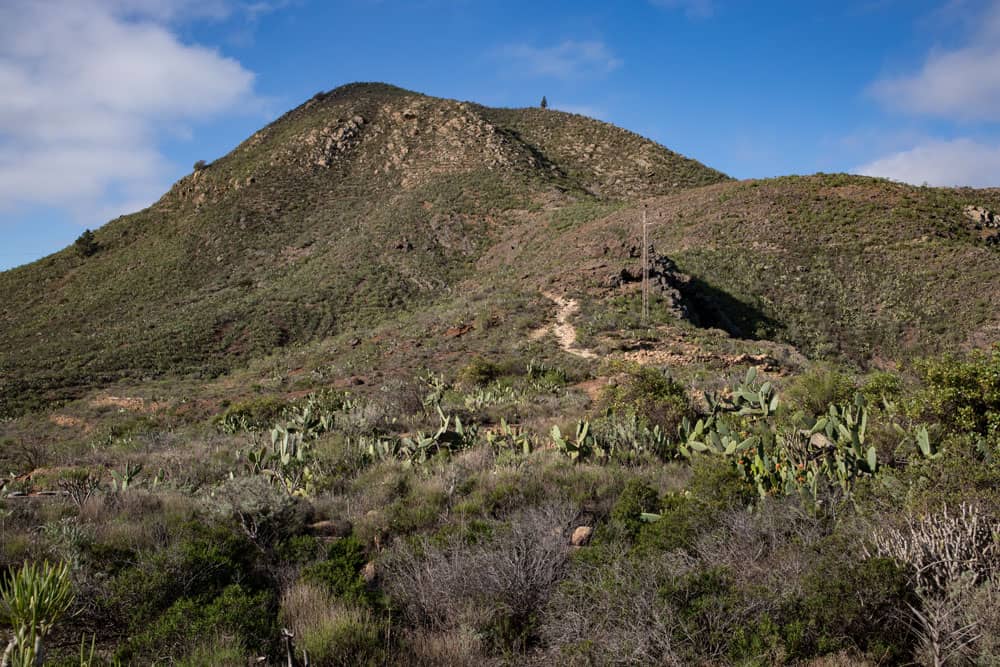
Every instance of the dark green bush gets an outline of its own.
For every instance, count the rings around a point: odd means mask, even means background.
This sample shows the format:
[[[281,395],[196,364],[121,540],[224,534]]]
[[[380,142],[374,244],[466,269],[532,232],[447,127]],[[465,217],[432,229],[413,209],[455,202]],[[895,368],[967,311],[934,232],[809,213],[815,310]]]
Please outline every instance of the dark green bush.
[[[142,630],[176,602],[184,598],[214,599],[228,586],[238,582],[257,588],[264,588],[268,583],[258,574],[254,557],[259,552],[247,541],[226,530],[199,528],[194,529],[195,535],[188,539],[176,542],[167,549],[143,556],[136,565],[124,570],[111,582],[108,612],[123,617],[126,625],[134,632]]]
[[[229,407],[217,420],[219,427],[225,431],[234,432],[242,430],[261,430],[270,428],[280,419],[291,404],[285,398],[278,396],[264,396],[237,403]]]
[[[124,659],[134,659],[138,656],[180,655],[199,643],[209,641],[220,634],[233,638],[244,650],[255,654],[266,653],[274,648],[277,637],[275,620],[277,609],[275,595],[269,591],[251,591],[238,584],[226,586],[214,599],[204,595],[180,598],[154,621],[139,631],[119,650],[118,657]]]
[[[325,560],[315,563],[304,568],[301,576],[304,581],[320,585],[335,597],[346,602],[367,603],[372,601],[371,595],[361,574],[362,569],[368,560],[363,546],[355,537],[349,536],[333,542],[328,548]]]
[[[802,655],[820,655],[853,648],[866,653],[881,664],[894,664],[907,660],[914,646],[914,638],[905,613],[908,605],[916,605],[917,601],[907,582],[906,574],[891,559],[863,559],[857,552],[857,545],[832,537],[823,544],[819,555],[803,578],[801,604],[797,616],[803,630],[801,642],[795,649]]]
[[[461,384],[468,386],[485,386],[499,378],[503,374],[503,370],[498,364],[483,358],[477,357],[459,371],[457,380]]]
[[[608,386],[603,393],[600,405],[605,410],[624,415],[634,414],[649,424],[659,426],[669,435],[675,434],[684,417],[693,418],[693,413],[685,387],[675,380],[658,369],[647,366],[629,365],[624,368],[624,374],[617,384]]]
[[[638,533],[645,523],[641,520],[641,513],[654,513],[660,510],[660,501],[658,492],[640,479],[633,478],[628,481],[618,498],[611,512],[611,520],[614,526],[633,539]]]
[[[74,249],[79,256],[85,258],[96,254],[100,247],[93,232],[88,228],[74,241]]]
[[[296,535],[280,542],[275,549],[275,554],[278,560],[285,563],[302,564],[309,563],[316,559],[322,552],[322,546],[318,539],[310,535]]]

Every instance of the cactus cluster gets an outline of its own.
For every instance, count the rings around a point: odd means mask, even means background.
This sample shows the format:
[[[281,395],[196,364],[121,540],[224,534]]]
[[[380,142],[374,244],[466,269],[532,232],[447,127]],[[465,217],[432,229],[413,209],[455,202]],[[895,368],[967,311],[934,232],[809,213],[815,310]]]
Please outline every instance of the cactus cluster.
[[[497,383],[493,383],[485,387],[477,387],[464,396],[464,403],[467,409],[477,411],[493,406],[504,405],[516,405],[525,399],[523,392],[519,392],[510,386]]]
[[[592,462],[605,463],[612,461],[624,464],[638,462],[642,457],[651,456],[666,459],[673,458],[673,445],[662,429],[658,425],[650,426],[634,414],[621,419],[611,415],[594,424],[586,420],[578,421],[573,435],[563,434],[557,425],[550,430],[550,438],[556,449],[575,462]]]
[[[880,469],[876,448],[867,442],[868,407],[862,394],[858,393],[851,404],[831,404],[825,413],[796,427],[779,421],[774,417],[780,403],[771,383],[757,384],[757,372],[751,368],[742,382],[734,386],[729,400],[706,395],[711,412],[693,425],[685,418],[679,430],[681,455],[712,454],[729,459],[746,481],[754,485],[760,496],[802,494],[817,500],[823,490],[838,488],[848,496],[859,479],[876,477]],[[920,441],[930,451],[926,428],[920,435]]]
[[[363,456],[371,461],[400,460],[407,466],[424,464],[440,456],[446,456],[473,446],[478,441],[479,429],[476,424],[464,424],[458,416],[446,415],[438,405],[437,410],[440,422],[438,429],[433,433],[426,433],[419,431],[415,434],[398,437],[391,437],[375,435],[363,436],[357,440],[357,444]]]
[[[508,452],[512,452],[527,455],[531,454],[535,447],[534,441],[530,435],[517,427],[509,425],[505,419],[501,418],[499,427],[486,432],[485,439],[495,456]]]
[[[285,419],[272,427],[268,444],[261,444],[255,435],[251,438],[252,444],[246,451],[237,451],[237,457],[243,460],[245,473],[252,475],[266,475],[291,495],[306,496],[312,492],[313,472],[309,465],[311,454],[311,442],[334,429],[336,422],[336,412],[332,409],[325,409],[319,397],[310,396],[304,404],[285,410]],[[350,409],[350,403],[341,402],[337,405],[342,409]]]

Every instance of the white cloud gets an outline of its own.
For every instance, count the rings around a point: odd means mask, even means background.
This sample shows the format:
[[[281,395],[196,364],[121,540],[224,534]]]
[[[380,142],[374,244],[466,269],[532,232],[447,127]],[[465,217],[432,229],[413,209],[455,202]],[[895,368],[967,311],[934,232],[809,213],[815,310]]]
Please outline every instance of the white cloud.
[[[651,4],[662,8],[683,10],[688,17],[693,18],[707,18],[713,15],[715,10],[713,0],[650,0]]]
[[[5,0],[0,7],[0,153],[0,207],[41,204],[73,211],[84,225],[98,225],[113,215],[151,203],[165,188],[170,165],[158,149],[158,141],[166,134],[183,132],[184,126],[253,102],[253,74],[215,50],[182,42],[172,31],[170,21],[193,18],[223,18],[237,6],[220,0]]]
[[[920,70],[912,74],[876,81],[869,90],[885,107],[908,113],[928,115],[954,120],[1000,121],[1000,0],[992,0],[984,15],[978,17],[977,26],[971,30],[970,38],[957,48],[932,50],[927,56]]]
[[[508,45],[500,49],[499,56],[518,72],[531,76],[564,79],[574,79],[606,75],[622,66],[624,61],[614,55],[607,45],[601,41],[582,41],[566,40],[557,45],[549,47],[537,47],[524,44],[516,44]]]
[[[1000,145],[990,145],[963,138],[950,141],[930,141],[908,150],[894,153],[857,168],[856,173],[887,178],[916,185],[989,187],[1000,186]]]

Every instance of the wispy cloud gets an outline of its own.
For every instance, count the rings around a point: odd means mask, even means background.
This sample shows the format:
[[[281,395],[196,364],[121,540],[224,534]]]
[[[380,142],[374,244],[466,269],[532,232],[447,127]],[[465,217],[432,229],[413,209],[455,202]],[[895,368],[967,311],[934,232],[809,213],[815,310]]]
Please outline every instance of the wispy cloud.
[[[1000,121],[1000,0],[992,0],[983,12],[966,42],[953,49],[936,49],[929,52],[918,71],[900,76],[884,78],[875,82],[869,90],[887,109],[918,115],[925,115],[960,121]]]
[[[674,10],[682,10],[688,17],[700,19],[711,17],[715,12],[714,0],[650,0],[651,4],[658,7]]]
[[[567,40],[551,47],[537,47],[522,43],[507,45],[498,50],[497,55],[509,67],[517,72],[528,76],[567,79],[589,78],[607,75],[623,65],[623,60],[615,56],[609,47],[602,41],[581,41]]]
[[[929,141],[911,149],[894,153],[857,168],[854,172],[866,175],[883,177],[916,185],[989,187],[1000,186],[1000,146],[963,138],[949,141]]]
[[[151,203],[164,188],[170,165],[157,146],[164,136],[224,112],[255,104],[253,73],[213,49],[180,41],[171,22],[200,18],[222,19],[243,5],[219,0],[60,0],[8,0],[0,6],[0,158],[0,205],[43,205],[72,211],[82,224],[97,225],[112,216]]]

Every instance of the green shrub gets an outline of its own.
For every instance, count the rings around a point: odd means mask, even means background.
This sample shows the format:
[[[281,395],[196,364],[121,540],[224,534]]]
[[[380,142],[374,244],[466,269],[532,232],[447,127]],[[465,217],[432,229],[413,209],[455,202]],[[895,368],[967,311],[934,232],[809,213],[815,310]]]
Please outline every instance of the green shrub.
[[[299,645],[310,655],[310,664],[320,667],[357,667],[382,665],[386,664],[388,639],[390,627],[387,621],[375,617],[371,611],[347,608],[323,616],[312,626],[303,631]]]
[[[600,403],[602,408],[623,415],[633,414],[650,424],[657,425],[667,434],[675,434],[684,417],[693,418],[694,415],[684,386],[656,368],[646,366],[628,365],[624,367],[624,375],[617,384],[608,386],[604,391]]]
[[[458,382],[467,386],[485,386],[496,380],[501,376],[503,371],[499,365],[483,358],[477,357],[459,371],[458,378]]]
[[[264,396],[235,404],[229,407],[217,420],[218,427],[225,432],[233,433],[246,430],[251,431],[256,431],[268,429],[279,421],[291,404],[284,398],[279,396]]]
[[[296,654],[308,654],[310,664],[320,667],[330,666],[381,665],[388,663],[389,625],[388,621],[369,610],[350,605],[337,600],[322,588],[307,583],[299,582],[283,593],[279,618],[282,626],[290,629],[294,634],[294,646]]]
[[[869,405],[878,406],[882,404],[883,399],[896,402],[902,393],[903,388],[902,379],[894,373],[879,371],[871,374],[865,378],[861,391]]]
[[[119,573],[110,584],[110,595],[106,601],[108,614],[123,615],[126,626],[133,632],[142,630],[179,600],[193,596],[214,600],[227,587],[238,582],[263,588],[265,584],[256,573],[253,556],[259,552],[245,539],[241,539],[228,531],[196,528],[194,536],[174,543],[167,549],[142,556],[137,564]]]
[[[220,635],[199,642],[173,664],[177,667],[245,667],[248,661],[245,649],[240,643],[231,637]]]
[[[830,404],[848,403],[852,400],[856,390],[853,379],[848,375],[827,364],[818,364],[806,372],[798,376],[784,392],[784,398],[794,407],[811,416],[824,414]]]
[[[652,557],[659,553],[682,549],[690,549],[701,532],[711,525],[707,514],[703,505],[690,496],[669,494],[664,498],[659,512],[660,518],[654,522],[637,524],[639,528],[636,535],[636,549],[638,553]]]
[[[903,662],[910,654],[915,644],[913,635],[904,613],[908,605],[917,605],[914,593],[908,586],[906,574],[891,560],[882,558],[864,559],[856,554],[857,546],[836,538],[829,538],[820,548],[820,554],[803,578],[801,604],[797,614],[805,630],[798,652],[803,654],[820,655],[854,647],[882,663]]]
[[[656,513],[660,508],[660,499],[657,491],[641,480],[633,478],[627,482],[611,511],[611,520],[614,526],[623,532],[628,536],[633,538],[637,535],[644,524],[641,518],[642,513]]]
[[[128,641],[119,651],[119,657],[126,659],[138,656],[181,655],[194,645],[212,640],[220,634],[231,638],[245,652],[266,653],[276,646],[277,632],[275,622],[277,607],[274,595],[269,591],[251,591],[238,584],[232,584],[223,589],[218,596],[198,595],[180,598],[153,622],[130,637]]]
[[[322,546],[318,539],[310,535],[295,535],[279,543],[275,549],[275,554],[278,560],[284,563],[301,564],[308,563],[316,559],[322,553]]]
[[[910,403],[910,413],[919,419],[940,423],[953,433],[971,432],[983,437],[993,448],[1000,445],[1000,347],[995,347],[990,353],[975,351],[964,359],[951,355],[917,364],[923,387]]]
[[[333,542],[328,548],[325,560],[315,563],[304,568],[301,575],[303,581],[321,586],[335,598],[341,601],[367,604],[371,597],[360,571],[368,561],[363,546],[355,537],[349,536]]]

